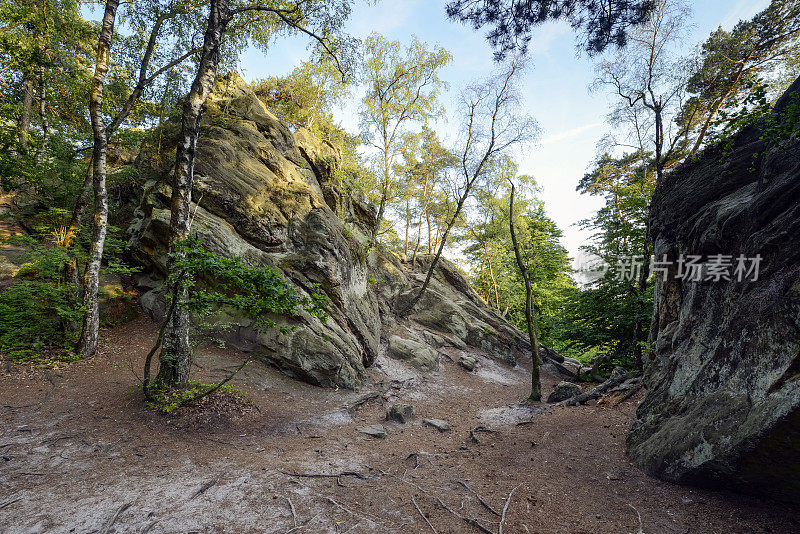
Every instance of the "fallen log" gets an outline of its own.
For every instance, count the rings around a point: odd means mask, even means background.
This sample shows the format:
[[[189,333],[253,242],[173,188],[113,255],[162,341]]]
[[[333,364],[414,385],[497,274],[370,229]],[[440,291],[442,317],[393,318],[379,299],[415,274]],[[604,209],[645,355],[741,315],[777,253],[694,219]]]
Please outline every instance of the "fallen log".
[[[597,386],[590,390],[560,402],[556,405],[572,406],[576,406],[595,399],[599,399],[606,391],[620,384],[626,380],[627,376],[624,369],[618,367],[614,369],[610,377]]]

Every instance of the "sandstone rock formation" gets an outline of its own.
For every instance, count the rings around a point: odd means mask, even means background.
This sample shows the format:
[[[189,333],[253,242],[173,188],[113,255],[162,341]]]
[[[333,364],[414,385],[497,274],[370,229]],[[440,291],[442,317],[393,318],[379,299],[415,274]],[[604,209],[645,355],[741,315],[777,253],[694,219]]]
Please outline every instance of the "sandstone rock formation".
[[[738,134],[731,150],[710,149],[697,161],[683,165],[660,185],[654,194],[653,229],[656,257],[675,260],[684,255],[732,255],[734,268],[740,253],[749,258],[762,256],[758,279],[737,280],[731,268],[732,279],[693,281],[675,279],[677,265],[672,265],[667,282],[658,282],[655,359],[646,363],[645,380],[648,391],[638,410],[638,419],[627,439],[628,455],[648,473],[670,481],[739,488],[782,499],[800,501],[800,287],[800,95],[800,79],[777,105],[768,129],[751,127]],[[788,137],[780,135],[781,128],[792,132]]]
[[[248,86],[235,75],[219,77],[202,122],[196,160],[192,232],[210,250],[230,257],[237,256],[250,265],[272,266],[281,270],[297,289],[307,294],[317,285],[330,297],[327,322],[305,314],[294,320],[276,317],[277,323],[298,326],[285,335],[274,329],[262,333],[234,317],[228,318],[233,327],[220,333],[232,346],[246,350],[296,378],[322,386],[356,388],[365,382],[367,369],[382,350],[426,372],[438,366],[438,349],[447,346],[484,353],[513,365],[530,347],[523,335],[484,304],[452,262],[442,261],[425,296],[408,319],[395,316],[396,300],[420,284],[430,260],[424,257],[412,268],[378,246],[367,252],[366,237],[375,221],[374,207],[341,191],[334,172],[338,155],[333,148],[303,130],[292,132],[271,113]],[[159,146],[144,146],[138,164],[145,194],[129,229],[131,258],[146,269],[139,277],[142,305],[153,318],[164,315],[163,282],[166,266],[170,190],[167,186],[174,156],[174,137],[178,124],[170,123],[162,127]]]

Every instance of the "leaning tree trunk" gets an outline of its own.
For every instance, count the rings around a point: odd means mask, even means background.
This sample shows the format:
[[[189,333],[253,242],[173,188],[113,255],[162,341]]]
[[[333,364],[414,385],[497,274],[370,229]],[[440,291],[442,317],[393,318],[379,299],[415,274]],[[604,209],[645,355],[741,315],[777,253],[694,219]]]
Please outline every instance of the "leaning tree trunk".
[[[212,0],[200,63],[189,93],[183,105],[181,130],[178,140],[172,187],[170,227],[170,245],[174,244],[188,237],[190,228],[190,209],[195,155],[200,123],[206,101],[213,87],[219,60],[220,44],[231,15],[228,0]],[[168,269],[178,287],[173,289],[177,305],[164,331],[157,382],[170,385],[182,384],[188,380],[191,354],[189,339],[190,323],[190,312],[181,305],[188,297],[188,289],[176,272],[175,262],[181,258],[177,250],[168,262]]]
[[[533,306],[532,289],[529,272],[523,260],[517,239],[514,223],[514,212],[513,208],[515,189],[513,182],[511,182],[511,189],[509,209],[510,227],[510,231],[517,264],[525,282],[526,292],[526,303],[525,307],[526,323],[530,342],[532,350],[532,358],[531,381],[532,387],[529,399],[536,402],[540,401],[542,396],[539,367],[539,360],[540,346],[536,330],[535,313]]]
[[[432,277],[443,253],[449,233],[456,223],[464,205],[469,195],[471,188],[481,171],[482,164],[472,178],[468,178],[463,192],[459,199],[454,213],[441,236],[436,253],[426,274],[425,280],[420,288],[407,304],[398,311],[400,315],[408,315],[416,307],[429,285]]]
[[[27,151],[31,112],[33,103],[34,90],[33,83],[33,77],[32,73],[27,73],[23,80],[23,109],[19,120],[18,131],[19,145],[23,152]]]
[[[94,144],[92,158],[95,213],[90,255],[84,274],[84,313],[82,330],[77,349],[83,358],[90,356],[95,352],[98,338],[99,324],[99,303],[98,298],[99,274],[107,229],[108,203],[106,187],[106,170],[107,138],[102,109],[104,85],[110,62],[110,45],[114,30],[115,18],[119,0],[107,0],[98,45],[97,62],[91,90],[89,107],[94,139]]]

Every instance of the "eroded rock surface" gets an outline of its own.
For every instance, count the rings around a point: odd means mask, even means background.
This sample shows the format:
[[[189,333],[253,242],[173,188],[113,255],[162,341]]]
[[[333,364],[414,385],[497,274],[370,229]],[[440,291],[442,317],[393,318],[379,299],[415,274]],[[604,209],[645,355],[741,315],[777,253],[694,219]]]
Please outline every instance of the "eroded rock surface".
[[[696,162],[685,165],[667,178],[654,195],[653,228],[656,256],[675,260],[681,255],[733,255],[734,267],[738,256],[762,257],[758,279],[690,282],[676,279],[674,264],[668,282],[658,284],[655,359],[646,363],[645,380],[648,391],[638,410],[638,419],[627,439],[628,455],[648,473],[674,482],[732,486],[785,500],[800,502],[800,260],[800,131],[795,121],[791,137],[778,140],[756,128],[747,128],[736,139],[730,155],[710,149]],[[776,105],[776,122],[785,121],[792,102],[791,91]],[[800,90],[800,79],[792,87]]]

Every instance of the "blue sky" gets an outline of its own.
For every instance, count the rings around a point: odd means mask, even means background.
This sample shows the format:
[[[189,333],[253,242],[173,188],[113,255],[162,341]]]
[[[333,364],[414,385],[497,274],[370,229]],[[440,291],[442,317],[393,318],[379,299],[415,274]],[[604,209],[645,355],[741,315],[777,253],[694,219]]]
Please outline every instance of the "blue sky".
[[[530,45],[531,66],[521,84],[526,111],[536,119],[541,129],[540,141],[514,154],[521,173],[535,176],[548,213],[564,233],[563,242],[573,257],[578,256],[580,248],[591,236],[576,226],[577,222],[588,217],[602,205],[599,199],[578,194],[575,187],[596,156],[598,142],[608,131],[604,121],[610,102],[609,96],[601,92],[590,93],[589,88],[595,77],[594,62],[576,49],[575,36],[567,23],[554,23],[537,28]],[[443,70],[442,77],[450,83],[450,91],[443,96],[443,102],[454,117],[459,90],[470,83],[487,76],[493,71],[492,51],[481,32],[448,20],[444,12],[445,1],[429,0],[357,0],[352,15],[345,22],[345,32],[362,39],[374,30],[392,39],[407,43],[414,34],[424,41],[444,47],[452,53],[453,61]],[[684,44],[687,54],[719,26],[730,30],[740,19],[748,19],[769,5],[769,0],[688,0],[692,10],[689,35]],[[308,56],[309,39],[303,36],[280,37],[266,53],[251,47],[240,54],[240,72],[248,82],[271,75],[287,73]],[[334,113],[338,122],[354,134],[358,131],[358,96]],[[458,128],[455,119],[436,125],[442,137],[452,139]],[[89,18],[98,19],[102,10],[86,8],[83,13]]]
[[[588,89],[594,78],[594,64],[586,55],[577,54],[574,35],[568,25],[562,23],[543,26],[536,31],[531,42],[531,68],[522,82],[526,108],[543,129],[540,141],[516,154],[521,173],[536,176],[548,214],[564,232],[564,243],[573,257],[590,236],[575,226],[576,221],[589,217],[600,206],[600,199],[579,195],[575,190],[576,185],[595,157],[597,143],[607,131],[604,120],[610,102],[604,93],[590,93]],[[444,13],[444,2],[425,0],[386,0],[373,5],[358,5],[346,24],[346,32],[361,39],[373,30],[406,43],[414,34],[426,42],[440,44],[454,55],[453,61],[442,74],[452,87],[444,99],[449,110],[455,111],[455,101],[461,87],[490,73],[493,69],[492,52],[481,33],[448,20]],[[747,18],[766,7],[768,0],[705,0],[692,2],[692,29],[685,45],[688,52],[718,26],[730,28],[740,19]],[[242,75],[249,80],[288,71],[307,56],[307,39],[295,37],[277,41],[266,55],[254,49],[245,51],[241,58]],[[357,101],[336,111],[336,118],[350,131],[357,132]],[[438,126],[444,135],[452,137],[458,126],[452,121]]]

